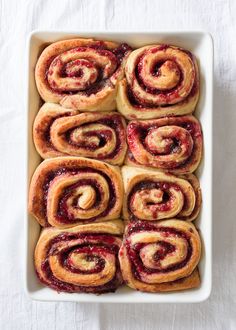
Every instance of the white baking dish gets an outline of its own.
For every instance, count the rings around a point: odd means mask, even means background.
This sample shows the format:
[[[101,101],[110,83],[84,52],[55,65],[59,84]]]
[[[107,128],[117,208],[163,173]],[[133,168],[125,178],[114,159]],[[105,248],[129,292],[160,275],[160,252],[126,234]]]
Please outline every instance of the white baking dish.
[[[204,136],[204,156],[200,167],[197,173],[199,177],[202,190],[203,202],[201,214],[195,225],[200,229],[203,242],[203,252],[200,264],[201,285],[199,288],[181,292],[156,294],[148,293],[143,293],[132,290],[125,286],[119,289],[114,293],[103,294],[99,296],[92,294],[80,294],[58,293],[40,284],[37,278],[34,270],[33,255],[34,250],[40,231],[40,227],[36,220],[28,214],[26,206],[25,226],[26,234],[26,273],[25,284],[28,295],[34,300],[55,301],[97,302],[136,303],[162,303],[170,302],[174,303],[195,302],[199,302],[203,301],[209,297],[211,289],[212,274],[212,100],[213,78],[213,43],[210,35],[202,32],[124,32],[120,33],[110,32],[93,32],[89,33],[85,32],[49,32],[35,31],[30,36],[28,46],[28,84],[27,88],[28,112],[28,163],[27,194],[30,179],[36,167],[40,162],[40,158],[34,147],[32,139],[32,124],[41,104],[41,100],[37,91],[34,79],[34,69],[38,56],[46,45],[61,39],[66,39],[78,36],[85,37],[93,37],[97,39],[103,39],[126,42],[132,46],[137,47],[152,43],[167,43],[183,47],[194,53],[199,61],[201,77],[201,95],[195,114],[201,122]]]

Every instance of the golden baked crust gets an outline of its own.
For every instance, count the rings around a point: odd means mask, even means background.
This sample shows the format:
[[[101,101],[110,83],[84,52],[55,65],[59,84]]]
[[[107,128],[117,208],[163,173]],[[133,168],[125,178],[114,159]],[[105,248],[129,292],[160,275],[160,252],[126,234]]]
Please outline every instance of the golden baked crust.
[[[117,99],[117,106],[119,111],[129,120],[136,119],[147,119],[160,118],[166,116],[178,116],[192,113],[196,106],[199,96],[199,76],[197,63],[195,57],[189,52],[181,48],[169,45],[148,45],[135,50],[129,55],[125,68],[125,78],[120,81],[118,85]]]
[[[118,218],[121,210],[123,197],[123,185],[119,168],[99,161],[80,157],[56,157],[58,158],[44,160],[37,168],[32,178],[29,191],[29,211],[38,221],[42,226],[46,226],[50,225],[61,228],[68,228],[82,223],[106,221]]]
[[[131,48],[123,49],[123,58],[116,55],[116,50],[120,45],[116,43],[108,41],[101,41],[90,39],[77,38],[77,39],[64,40],[53,43],[44,49],[38,60],[35,71],[35,77],[36,83],[39,93],[44,101],[48,102],[59,103],[64,107],[84,111],[110,111],[116,108],[115,98],[117,82],[124,77],[123,66],[126,57]]]
[[[119,259],[124,280],[129,287],[146,292],[157,292],[183,290],[198,287],[200,283],[199,273],[196,267],[200,259],[201,253],[201,243],[199,235],[193,224],[183,221],[174,219],[153,223],[139,222],[129,224],[126,228],[122,246],[119,252]]]
[[[128,45],[107,41],[78,38],[56,42],[45,48],[39,57],[35,71],[36,84],[41,97],[46,102],[41,108],[35,119],[33,130],[34,143],[38,152],[44,160],[38,167],[32,177],[29,193],[29,211],[44,228],[37,243],[34,258],[37,275],[42,283],[57,291],[98,293],[113,292],[125,281],[130,288],[146,292],[167,292],[194,288],[200,286],[200,278],[197,266],[201,256],[201,241],[197,230],[191,222],[198,217],[202,201],[199,181],[193,173],[201,161],[203,139],[200,124],[196,118],[192,116],[199,98],[199,74],[196,58],[189,52],[181,48],[169,45],[149,45],[133,51]],[[127,128],[127,144],[126,139],[126,123],[123,117],[114,111],[116,106],[129,122]],[[124,161],[127,166],[122,166],[122,177],[119,168],[112,165],[123,165]],[[122,205],[124,221],[117,220],[120,216]],[[127,228],[122,242],[124,224]]]
[[[61,156],[65,155],[54,147],[51,141],[51,126],[56,119],[60,118],[64,118],[78,115],[80,111],[65,108],[57,104],[51,103],[44,103],[37,114],[33,126],[33,138],[36,149],[40,155],[43,159]]]
[[[128,124],[127,131],[127,138],[129,149],[126,159],[126,164],[136,166],[149,166],[173,173],[178,174],[191,173],[195,171],[199,165],[202,157],[202,152],[203,138],[200,124],[194,116],[190,115],[189,116],[173,117],[167,117],[159,119],[140,121],[132,121]]]
[[[35,249],[34,259],[36,271],[39,278],[42,283],[58,291],[73,292],[86,292],[99,293],[115,291],[118,286],[122,284],[122,277],[120,271],[118,260],[118,251],[122,241],[120,237],[123,232],[123,223],[119,220],[114,220],[104,223],[96,224],[96,223],[77,226],[72,228],[66,229],[49,228],[43,229]]]
[[[124,118],[119,114],[115,112],[101,113],[103,112],[82,113],[64,108],[59,105],[51,103],[45,103],[39,111],[34,121],[33,134],[34,142],[37,150],[42,158],[48,158],[67,155],[94,158],[102,161],[106,161],[114,165],[120,165],[123,163],[127,148],[126,139],[126,124]]]
[[[195,205],[190,216],[184,216],[182,213],[181,219],[184,220],[191,221],[195,220],[198,216],[201,209],[202,201],[202,195],[201,190],[200,183],[197,177],[193,174],[186,174],[179,177],[184,179],[188,181],[191,185],[194,190],[195,196]]]
[[[171,218],[179,218],[183,220],[190,221],[195,220],[199,213],[201,205],[201,193],[199,181],[192,173],[181,177],[177,177],[173,175],[155,170],[126,166],[122,166],[122,173],[125,192],[123,206],[123,218],[130,221],[136,221],[140,220],[147,221],[153,221]]]

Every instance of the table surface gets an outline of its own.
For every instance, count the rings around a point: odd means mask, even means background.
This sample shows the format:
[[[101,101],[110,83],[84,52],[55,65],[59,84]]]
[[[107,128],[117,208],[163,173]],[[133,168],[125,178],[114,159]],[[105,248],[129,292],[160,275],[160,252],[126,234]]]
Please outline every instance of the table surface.
[[[0,119],[0,149],[1,153],[0,170],[0,181],[1,219],[2,229],[0,233],[0,329],[7,329],[107,329],[228,329],[236,329],[236,245],[235,241],[236,231],[235,211],[236,199],[235,187],[236,181],[235,169],[236,165],[236,107],[236,44],[235,40],[236,22],[236,1],[218,0],[214,1],[196,0],[169,1],[141,0],[99,0],[70,0],[65,1],[53,0],[36,1],[24,0],[0,0],[0,57],[1,61],[0,78],[0,98],[1,102]],[[24,254],[23,213],[24,195],[21,190],[24,182],[25,136],[25,108],[26,44],[28,33],[34,29],[82,30],[91,31],[114,31],[141,30],[145,31],[178,30],[202,30],[210,32],[214,38],[215,56],[214,113],[214,167],[213,258],[213,287],[211,297],[206,302],[199,304],[134,305],[122,304],[122,305],[32,302],[23,292],[23,266]]]

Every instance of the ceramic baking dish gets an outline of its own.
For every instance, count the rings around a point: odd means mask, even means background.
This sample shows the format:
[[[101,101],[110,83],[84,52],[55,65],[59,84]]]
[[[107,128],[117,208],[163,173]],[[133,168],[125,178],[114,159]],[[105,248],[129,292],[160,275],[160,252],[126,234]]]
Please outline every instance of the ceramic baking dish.
[[[153,294],[151,293],[143,293],[132,290],[125,286],[119,289],[114,293],[102,294],[104,295],[58,293],[40,284],[36,276],[34,269],[33,256],[34,250],[40,231],[40,227],[36,220],[28,214],[26,205],[25,227],[26,235],[25,286],[28,294],[33,300],[52,301],[63,301],[115,303],[174,303],[197,302],[203,301],[209,297],[211,289],[212,275],[212,100],[213,78],[213,43],[210,35],[202,32],[124,32],[120,33],[114,32],[79,32],[35,31],[29,36],[28,49],[28,62],[27,111],[28,123],[27,188],[27,196],[29,183],[33,172],[40,162],[40,158],[35,149],[32,139],[32,124],[42,102],[37,91],[34,78],[34,70],[37,59],[44,47],[48,44],[62,39],[66,39],[76,37],[93,37],[96,39],[104,39],[127,43],[134,47],[139,47],[146,44],[157,43],[165,43],[180,46],[189,50],[195,54],[199,62],[201,75],[200,79],[201,83],[200,99],[195,114],[201,123],[204,137],[204,156],[197,174],[200,180],[202,192],[203,202],[201,213],[196,223],[200,231],[203,243],[203,251],[201,261],[199,266],[201,279],[201,285],[199,288],[181,292]]]

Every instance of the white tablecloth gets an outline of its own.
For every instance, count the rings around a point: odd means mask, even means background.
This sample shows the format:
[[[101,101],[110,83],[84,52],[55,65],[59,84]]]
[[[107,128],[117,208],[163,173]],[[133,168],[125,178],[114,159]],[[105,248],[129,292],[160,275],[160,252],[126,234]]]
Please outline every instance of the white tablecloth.
[[[236,91],[236,1],[219,0],[214,1],[196,0],[191,1],[119,0],[115,1],[109,0],[73,0],[69,1],[51,0],[34,1],[30,0],[1,0],[0,5],[0,57],[1,61],[0,72],[0,150],[1,154],[0,173],[1,228],[0,233],[0,329],[89,329],[197,329],[236,329],[236,211]],[[24,66],[27,36],[30,31],[36,29],[81,30],[91,31],[104,30],[110,31],[121,30],[204,30],[212,33],[215,44],[214,144],[214,243],[213,290],[209,300],[200,304],[166,305],[106,305],[67,303],[48,303],[32,302],[23,292],[23,260],[24,256],[23,227],[23,204],[25,196],[22,187],[24,182],[25,134],[25,90],[24,86],[26,71]]]

